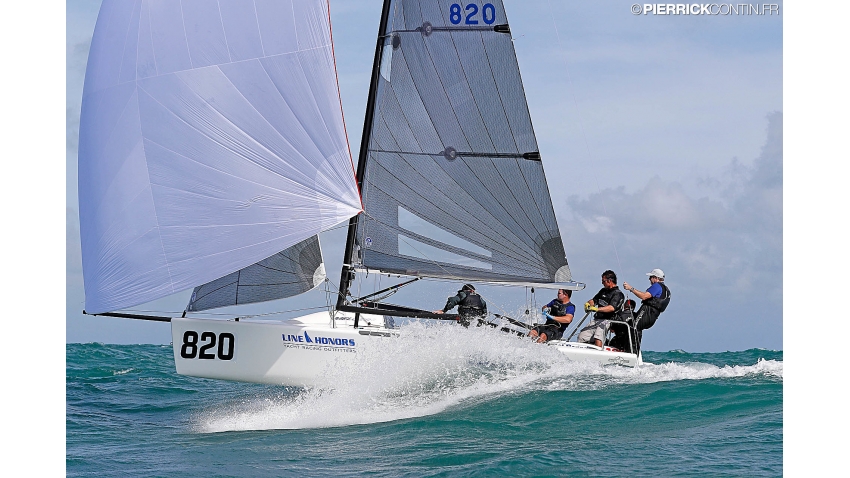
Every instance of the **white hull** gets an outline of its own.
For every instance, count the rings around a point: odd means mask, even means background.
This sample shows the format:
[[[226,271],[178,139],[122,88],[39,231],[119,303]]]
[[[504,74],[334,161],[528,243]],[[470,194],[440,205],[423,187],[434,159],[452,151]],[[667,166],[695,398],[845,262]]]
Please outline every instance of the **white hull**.
[[[396,330],[385,328],[383,316],[361,315],[358,329],[353,328],[353,314],[338,313],[335,327],[326,311],[284,321],[247,321],[176,318],[171,320],[173,349],[177,374],[214,379],[295,386],[313,386],[322,384],[322,377],[327,370],[340,360],[352,360],[367,342],[386,340],[398,334]],[[553,341],[549,343],[573,360],[621,365],[634,367],[641,362],[639,355],[603,350],[591,345]]]
[[[556,347],[557,350],[567,355],[571,360],[582,361],[592,361],[607,365],[611,364],[631,367],[635,367],[642,363],[642,358],[640,353],[636,354],[623,352],[614,351],[609,347],[600,348],[594,345],[574,342],[566,342],[559,340],[547,342],[549,346]]]
[[[321,383],[320,377],[332,362],[354,355],[366,340],[385,340],[395,334],[392,330],[381,327],[367,327],[354,330],[351,318],[338,319],[334,328],[326,311],[286,321],[246,321],[175,318],[171,320],[174,357],[177,374],[225,380],[297,386],[311,386]],[[383,317],[361,316],[361,322],[370,319],[383,321]],[[230,339],[234,343],[231,350]]]

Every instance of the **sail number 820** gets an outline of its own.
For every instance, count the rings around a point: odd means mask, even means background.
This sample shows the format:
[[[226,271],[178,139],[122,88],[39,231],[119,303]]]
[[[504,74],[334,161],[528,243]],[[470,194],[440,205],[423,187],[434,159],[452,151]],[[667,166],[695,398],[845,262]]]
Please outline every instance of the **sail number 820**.
[[[479,24],[477,17],[480,11],[480,16],[485,24],[490,25],[494,23],[496,19],[496,10],[493,4],[487,3],[480,7],[476,4],[472,3],[466,5],[463,9],[466,14],[464,18],[460,4],[455,3],[450,6],[450,19],[451,23],[457,25],[463,21],[467,25],[475,25]]]
[[[234,353],[235,338],[233,334],[225,332],[217,335],[212,332],[203,332],[199,335],[196,331],[187,330],[183,335],[183,342],[180,354],[182,358],[189,359],[207,359],[232,360]],[[214,353],[212,349],[216,349]]]

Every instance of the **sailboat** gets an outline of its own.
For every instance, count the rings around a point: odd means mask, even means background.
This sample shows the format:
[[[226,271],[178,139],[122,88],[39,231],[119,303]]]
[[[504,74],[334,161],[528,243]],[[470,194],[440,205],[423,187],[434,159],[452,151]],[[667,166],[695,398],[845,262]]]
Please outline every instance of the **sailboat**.
[[[572,280],[543,169],[504,8],[501,0],[459,3],[453,0],[385,0],[381,16],[360,152],[356,167],[349,150],[337,80],[327,0],[283,0],[272,2],[160,2],[141,0],[104,3],[98,16],[87,67],[81,115],[79,158],[80,221],[87,314],[171,322],[175,365],[179,374],[225,380],[304,386],[316,384],[327,367],[356,355],[366,345],[398,336],[397,318],[453,319],[458,317],[387,303],[381,298],[422,278],[582,290],[585,284]],[[212,319],[194,316],[209,309],[282,299],[306,292],[327,281],[318,234],[348,221],[348,232],[336,303],[323,311],[288,320]],[[641,355],[565,341],[548,342],[574,359],[635,366]],[[152,316],[120,311],[187,289],[194,289],[182,317]],[[369,272],[410,277],[403,283],[356,298],[351,283]]]

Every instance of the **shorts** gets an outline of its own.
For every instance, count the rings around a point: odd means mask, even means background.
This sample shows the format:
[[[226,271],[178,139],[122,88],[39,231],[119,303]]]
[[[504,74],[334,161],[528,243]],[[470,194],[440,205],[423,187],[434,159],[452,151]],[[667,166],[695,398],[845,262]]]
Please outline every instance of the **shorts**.
[[[563,335],[563,331],[557,325],[550,324],[536,326],[532,330],[536,331],[540,334],[545,333],[547,337],[547,341],[550,340],[556,340],[560,339]]]
[[[604,341],[605,329],[607,324],[607,320],[594,320],[589,325],[582,329],[577,338],[577,341],[583,343],[592,343],[596,340]]]

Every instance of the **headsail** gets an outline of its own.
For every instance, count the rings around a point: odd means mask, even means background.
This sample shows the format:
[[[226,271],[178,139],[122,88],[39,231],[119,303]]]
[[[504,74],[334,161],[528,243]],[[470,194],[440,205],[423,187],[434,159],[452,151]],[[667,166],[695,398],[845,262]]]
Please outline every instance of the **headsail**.
[[[452,0],[392,0],[382,35],[379,73],[376,77],[374,108],[368,139],[368,150],[361,152],[364,213],[358,216],[350,263],[387,272],[454,279],[533,283],[571,282],[571,278],[527,106],[505,12],[501,1],[461,4]]]
[[[87,311],[97,313],[136,305],[225,276],[282,251],[357,214],[361,206],[344,128],[330,36],[328,9],[326,0],[284,0],[269,2],[136,1],[103,2],[90,49],[81,114],[79,158],[80,221]]]
[[[261,302],[290,297],[306,292],[320,285],[326,277],[319,240],[316,235],[257,263],[195,288],[186,309],[191,312],[235,305]]]

